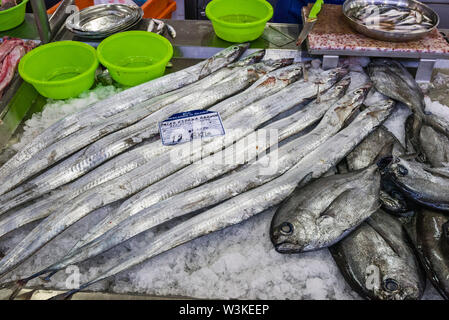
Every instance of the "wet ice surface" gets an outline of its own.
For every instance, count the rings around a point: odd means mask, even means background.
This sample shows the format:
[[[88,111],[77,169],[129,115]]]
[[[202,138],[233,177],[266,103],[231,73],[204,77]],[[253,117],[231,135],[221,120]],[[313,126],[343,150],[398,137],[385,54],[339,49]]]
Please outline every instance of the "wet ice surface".
[[[424,100],[425,104],[425,111],[433,114],[439,117],[449,119],[449,108],[448,106],[441,103],[437,100],[436,101],[432,101],[431,97],[426,96]]]
[[[449,105],[449,94],[448,96],[449,88],[449,70],[444,70],[440,69],[439,71],[438,68],[435,72],[431,83],[420,84],[420,86],[426,94],[430,96],[431,100],[435,101],[439,101],[445,105]]]
[[[275,251],[269,238],[269,226],[275,209],[270,209],[244,222],[190,242],[123,272],[114,277],[95,284],[88,290],[171,296],[186,296],[198,298],[249,299],[361,299],[345,281],[327,249],[307,253],[286,255],[280,254]],[[16,279],[28,276],[62,257],[89,228],[118,206],[113,204],[92,213],[69,228],[11,273],[1,280]],[[162,232],[169,226],[162,226],[155,230],[150,230],[103,254],[80,264],[80,283],[93,278],[101,272],[107,270],[117,262],[121,254],[147,245],[155,233]],[[33,281],[29,285],[66,290],[78,285],[74,281],[73,269],[69,269],[67,273],[62,271],[55,275],[50,283],[44,283],[38,279]],[[44,112],[42,116],[36,115],[25,130],[25,136],[31,137],[56,120],[52,118],[56,113]],[[0,239],[0,252],[5,252],[19,242],[36,224],[32,224]],[[440,299],[438,293],[428,284],[424,299]],[[364,73],[353,73],[352,87],[366,79]],[[55,105],[56,111],[72,113],[77,106],[63,107]],[[83,106],[82,101],[78,100],[75,105]],[[320,71],[317,64],[315,72]]]
[[[24,133],[21,137],[20,141],[12,146],[15,151],[19,150],[30,142],[39,134],[51,125],[65,116],[72,114],[81,110],[122,90],[118,89],[113,86],[103,86],[99,85],[93,90],[82,93],[79,97],[66,100],[49,100],[45,106],[42,112],[33,114],[31,118],[25,122],[24,129]]]
[[[327,249],[300,254],[280,254],[275,251],[269,239],[269,225],[275,209],[270,209],[242,223],[197,239],[158,256],[113,277],[93,285],[89,290],[122,293],[133,293],[169,296],[186,296],[199,298],[246,299],[361,299],[344,280]],[[113,205],[107,208],[99,210],[65,231],[14,272],[14,278],[29,274],[37,269],[37,265],[46,265],[58,259],[93,222],[97,221],[118,205]],[[155,231],[151,231],[140,235],[100,256],[80,264],[80,281],[84,282],[112,266],[121,254],[145,246],[156,232],[161,232],[168,227],[164,226]],[[63,270],[55,275],[51,283],[46,284],[39,280],[29,284],[50,288],[67,290],[73,285],[70,268],[67,275]],[[21,238],[22,231],[6,238],[0,244],[1,251]],[[424,299],[439,299],[439,295],[429,284]]]

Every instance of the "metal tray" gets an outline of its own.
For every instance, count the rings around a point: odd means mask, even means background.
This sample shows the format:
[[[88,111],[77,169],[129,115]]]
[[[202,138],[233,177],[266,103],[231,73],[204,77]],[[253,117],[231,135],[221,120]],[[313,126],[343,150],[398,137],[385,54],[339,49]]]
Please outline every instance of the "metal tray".
[[[143,16],[143,12],[140,7],[121,4],[107,4],[103,5],[98,5],[90,7],[73,14],[67,18],[66,25],[67,29],[79,36],[90,38],[100,38],[105,37],[114,33],[128,29],[140,22]]]
[[[343,6],[343,13],[345,18],[352,28],[361,33],[369,37],[384,41],[389,41],[400,42],[416,40],[423,38],[435,29],[436,29],[439,23],[439,15],[426,5],[414,0],[403,0],[399,1],[395,0],[346,0]],[[426,14],[432,19],[433,27],[421,32],[412,33],[408,33],[389,31],[385,31],[375,30],[365,25],[360,23],[352,17],[348,12],[352,9],[356,7],[368,5],[368,4],[391,5],[399,7],[406,7],[411,9],[415,9]]]

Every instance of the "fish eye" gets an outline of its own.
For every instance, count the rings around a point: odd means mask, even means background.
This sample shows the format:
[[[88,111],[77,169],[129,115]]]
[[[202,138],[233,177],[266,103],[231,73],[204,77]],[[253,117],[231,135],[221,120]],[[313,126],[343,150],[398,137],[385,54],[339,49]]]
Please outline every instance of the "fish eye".
[[[390,292],[394,292],[398,290],[399,290],[400,287],[396,280],[388,278],[389,279],[385,279],[383,285],[385,290],[389,291]]]
[[[408,169],[403,166],[399,164],[397,167],[398,174],[402,176],[406,176],[408,173]]]
[[[293,231],[293,225],[291,223],[287,222],[283,222],[280,226],[280,230],[282,234],[287,235],[291,234]]]
[[[358,89],[355,93],[358,95],[364,94],[363,93],[364,91],[362,89]]]

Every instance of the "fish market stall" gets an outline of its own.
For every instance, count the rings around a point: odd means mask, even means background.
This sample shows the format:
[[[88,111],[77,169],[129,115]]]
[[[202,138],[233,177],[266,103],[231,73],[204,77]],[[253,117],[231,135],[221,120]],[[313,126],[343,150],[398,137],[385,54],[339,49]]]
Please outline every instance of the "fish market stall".
[[[211,22],[163,20],[176,30],[176,38],[167,37],[173,46],[173,56],[164,76],[129,89],[116,84],[103,70],[98,72],[94,88],[67,100],[44,99],[38,94],[7,131],[6,147],[0,155],[0,252],[1,296],[40,300],[61,292],[63,298],[90,298],[84,291],[93,292],[92,298],[134,295],[144,298],[180,297],[230,299],[441,299],[439,293],[420,271],[419,258],[432,256],[427,272],[444,273],[447,261],[437,261],[436,245],[415,230],[432,229],[429,221],[439,221],[442,242],[447,239],[447,200],[441,197],[449,185],[447,171],[449,153],[444,131],[449,120],[449,77],[447,56],[435,56],[433,80],[419,87],[414,78],[398,61],[416,70],[420,60],[401,57],[390,60],[371,60],[359,52],[356,57],[341,57],[331,69],[321,55],[296,48],[298,25],[268,23],[262,36],[248,44],[231,45],[215,35]],[[162,129],[185,116],[178,113],[204,109],[219,131],[207,132],[212,136],[178,145]],[[34,18],[27,14],[25,23],[9,35],[27,40],[39,40],[30,27]],[[356,283],[369,270],[385,275],[374,290]],[[55,40],[77,40],[98,48],[101,40],[80,38],[66,29],[55,35]],[[418,259],[405,239],[401,223],[407,223],[409,236],[423,247]],[[153,20],[143,18],[135,28],[146,32]],[[411,192],[423,187],[433,191],[418,198]],[[12,117],[18,114],[11,106],[4,114]],[[426,158],[416,163],[403,155]],[[265,139],[255,140],[255,132],[264,133]],[[443,295],[447,289],[443,286],[438,291]],[[396,274],[389,274],[394,263]],[[244,155],[243,163],[234,159]]]

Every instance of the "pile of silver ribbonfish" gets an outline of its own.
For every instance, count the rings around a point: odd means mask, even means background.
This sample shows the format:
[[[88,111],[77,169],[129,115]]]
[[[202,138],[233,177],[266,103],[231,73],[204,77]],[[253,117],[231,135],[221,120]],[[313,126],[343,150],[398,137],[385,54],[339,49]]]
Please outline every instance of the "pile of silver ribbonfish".
[[[410,74],[397,62],[386,60],[375,60],[364,70],[355,71],[345,66],[325,71],[288,59],[267,59],[263,50],[240,59],[248,44],[232,46],[193,66],[126,90],[94,104],[53,124],[0,168],[0,237],[31,222],[37,225],[4,255],[0,262],[1,284],[13,290],[13,298],[29,280],[42,276],[47,282],[58,271],[96,256],[146,231],[176,219],[181,221],[151,238],[145,246],[123,254],[111,268],[94,276],[79,287],[55,298],[67,298],[76,292],[194,239],[239,223],[279,204],[271,226],[271,239],[280,253],[300,252],[330,247],[345,278],[364,297],[376,299],[419,299],[423,293],[425,277],[420,270],[419,261],[424,262],[428,276],[447,298],[448,292],[448,222],[448,139],[449,127],[446,119],[424,112],[423,96]],[[59,261],[38,269],[21,280],[9,280],[10,272],[65,230],[97,209],[118,202],[119,206],[84,233]],[[226,134],[168,146],[161,144],[158,124],[173,114],[191,110],[193,108],[219,112]],[[389,121],[402,122],[402,130],[389,130]],[[366,276],[378,275],[381,282],[371,281],[368,287]],[[440,240],[433,237],[435,227],[439,230]],[[407,239],[414,240],[416,255]]]

